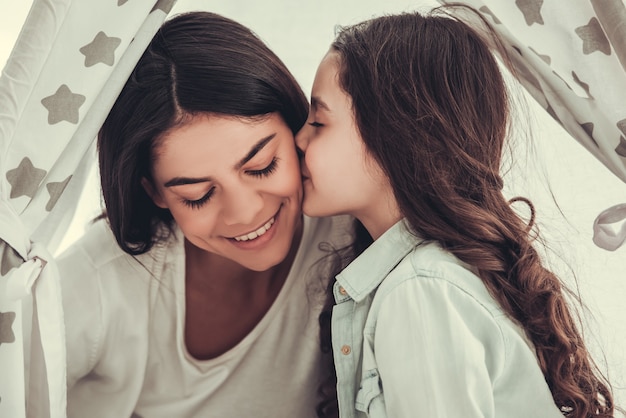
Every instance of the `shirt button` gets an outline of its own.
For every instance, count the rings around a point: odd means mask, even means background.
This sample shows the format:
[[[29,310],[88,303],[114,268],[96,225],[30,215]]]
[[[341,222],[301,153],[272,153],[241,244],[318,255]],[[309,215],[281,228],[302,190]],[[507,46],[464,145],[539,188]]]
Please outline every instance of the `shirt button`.
[[[339,287],[339,293],[342,295],[347,295],[347,292],[344,287],[340,286]]]
[[[348,345],[343,345],[341,348],[341,350],[342,354],[347,355],[349,355],[351,352],[351,347]]]

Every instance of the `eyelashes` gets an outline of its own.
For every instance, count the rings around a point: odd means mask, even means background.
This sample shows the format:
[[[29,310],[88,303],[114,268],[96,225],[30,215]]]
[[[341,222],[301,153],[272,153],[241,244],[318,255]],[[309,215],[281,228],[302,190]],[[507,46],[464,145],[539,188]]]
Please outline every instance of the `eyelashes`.
[[[197,209],[201,207],[210,200],[210,199],[214,192],[215,188],[213,186],[204,196],[197,200],[191,200],[183,199],[183,203],[187,206],[193,209]]]
[[[268,166],[262,169],[258,170],[249,170],[245,171],[246,174],[257,178],[263,178],[268,177],[276,171],[279,160],[277,157],[274,157]],[[192,209],[198,209],[205,205],[211,198],[215,191],[215,187],[212,187],[206,194],[199,199],[193,200],[183,199],[182,202],[187,206]]]
[[[277,157],[274,157],[268,166],[260,170],[247,170],[246,173],[252,176],[262,178],[262,177],[266,177],[272,174],[276,170],[278,161],[279,161]]]
[[[309,125],[318,128],[316,127],[321,127],[324,125],[318,122],[314,121],[307,124],[309,124]]]

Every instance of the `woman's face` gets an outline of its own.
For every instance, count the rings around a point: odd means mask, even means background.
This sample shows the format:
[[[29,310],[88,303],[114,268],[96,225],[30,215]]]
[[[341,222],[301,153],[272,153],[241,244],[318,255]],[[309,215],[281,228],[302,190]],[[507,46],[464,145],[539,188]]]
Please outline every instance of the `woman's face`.
[[[304,190],[303,211],[310,216],[325,216],[341,214],[349,214],[358,218],[374,236],[381,227],[384,231],[388,226],[390,209],[396,215],[389,202],[394,202],[390,186],[378,164],[367,151],[354,120],[350,97],[340,88],[338,76],[339,64],[339,55],[331,50],[320,63],[312,87],[310,112],[307,122],[297,135],[296,142],[304,154],[301,163]]]
[[[154,183],[142,182],[157,206],[169,209],[188,241],[200,248],[231,260],[251,270],[262,271],[280,263],[287,255],[301,216],[300,208],[302,195],[299,165],[292,132],[278,113],[256,120],[212,115],[195,116],[191,121],[167,134],[156,149],[153,164]]]

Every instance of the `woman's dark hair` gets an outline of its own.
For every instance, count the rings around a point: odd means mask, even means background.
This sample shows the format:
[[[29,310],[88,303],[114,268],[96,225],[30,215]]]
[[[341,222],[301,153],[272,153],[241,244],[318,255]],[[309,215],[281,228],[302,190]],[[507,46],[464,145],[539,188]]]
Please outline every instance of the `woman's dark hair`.
[[[332,46],[339,56],[339,84],[351,98],[357,127],[368,150],[386,173],[401,211],[415,233],[424,239],[435,241],[463,261],[475,267],[481,279],[509,316],[523,327],[534,345],[539,363],[556,404],[567,417],[613,417],[613,399],[609,385],[596,368],[568,307],[563,284],[553,273],[544,267],[534,246],[535,232],[515,212],[501,191],[500,165],[509,123],[509,112],[507,90],[497,62],[484,37],[465,23],[447,13],[433,12],[427,15],[412,13],[376,18],[341,30]],[[484,25],[501,54],[504,50],[485,20],[476,13]]]
[[[125,252],[135,255],[146,252],[163,237],[159,233],[162,223],[171,227],[172,219],[170,212],[155,205],[140,184],[143,177],[152,182],[151,165],[154,148],[165,133],[199,114],[214,114],[253,119],[277,112],[295,134],[305,122],[308,110],[306,97],[294,78],[282,62],[251,30],[232,20],[209,12],[191,12],[174,17],[163,24],[143,54],[111,110],[98,135],[99,166],[106,213],[117,242]]]

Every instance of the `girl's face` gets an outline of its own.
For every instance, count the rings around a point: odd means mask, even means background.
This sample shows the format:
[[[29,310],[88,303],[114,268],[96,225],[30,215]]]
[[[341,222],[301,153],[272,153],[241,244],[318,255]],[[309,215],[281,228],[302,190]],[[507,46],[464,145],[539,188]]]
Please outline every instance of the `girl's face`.
[[[144,179],[143,185],[158,207],[169,209],[188,241],[197,247],[231,260],[251,270],[264,271],[281,262],[287,256],[301,217],[300,209],[302,194],[299,166],[292,133],[279,114],[273,114],[257,120],[211,115],[195,116],[190,122],[168,133],[155,150],[153,165],[153,184]]]
[[[312,88],[310,113],[307,122],[297,135],[296,142],[304,154],[301,164],[304,191],[303,212],[310,216],[325,216],[341,214],[350,214],[359,219],[374,238],[378,236],[400,219],[389,183],[378,164],[366,149],[355,122],[350,97],[340,88],[338,76],[339,64],[339,55],[331,50],[324,58],[318,68]]]

